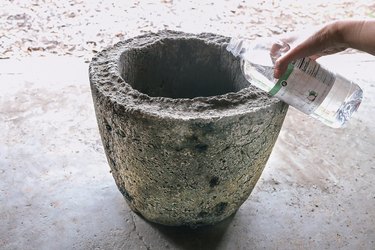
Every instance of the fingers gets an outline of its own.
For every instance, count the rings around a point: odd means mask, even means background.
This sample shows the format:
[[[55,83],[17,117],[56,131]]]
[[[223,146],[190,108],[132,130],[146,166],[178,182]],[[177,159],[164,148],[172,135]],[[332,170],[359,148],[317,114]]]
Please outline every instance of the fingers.
[[[332,45],[330,38],[324,28],[306,39],[295,47],[290,50],[282,56],[275,62],[274,77],[278,79],[283,75],[287,68],[289,63],[297,59],[308,57],[315,59],[323,55],[322,52]]]
[[[288,62],[283,61],[280,59],[276,61],[275,65],[274,74],[274,78],[278,79],[281,78],[281,77],[285,72],[287,68],[288,64]]]
[[[276,60],[274,72],[274,77],[278,79],[284,74],[288,66],[288,64],[297,59],[305,57],[306,51],[303,49],[306,47],[302,46],[298,46],[290,50],[284,55],[278,59]]]

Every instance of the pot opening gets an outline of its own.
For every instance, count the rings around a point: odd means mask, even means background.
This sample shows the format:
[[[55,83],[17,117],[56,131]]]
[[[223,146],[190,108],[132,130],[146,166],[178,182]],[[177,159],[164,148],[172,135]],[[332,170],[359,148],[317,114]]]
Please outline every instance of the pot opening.
[[[153,44],[143,47],[133,48],[123,53],[120,60],[120,69],[122,78],[135,89],[152,97],[187,98],[215,96],[238,91],[249,86],[241,75],[239,64],[224,48],[214,44],[210,44],[198,39],[169,39],[165,38]]]

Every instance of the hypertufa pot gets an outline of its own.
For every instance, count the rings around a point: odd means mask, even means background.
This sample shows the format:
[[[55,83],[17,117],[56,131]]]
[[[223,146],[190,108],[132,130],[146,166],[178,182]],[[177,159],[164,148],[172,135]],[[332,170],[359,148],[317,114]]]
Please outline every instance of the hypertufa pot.
[[[167,225],[187,225],[192,226],[214,224],[233,214],[248,197],[261,174],[269,157],[282,125],[287,109],[287,105],[250,86],[241,74],[240,63],[225,48],[228,38],[208,33],[198,35],[167,31],[158,33],[139,36],[119,43],[98,53],[92,60],[89,71],[93,99],[100,132],[105,151],[115,182],[132,210],[140,214],[149,221]]]

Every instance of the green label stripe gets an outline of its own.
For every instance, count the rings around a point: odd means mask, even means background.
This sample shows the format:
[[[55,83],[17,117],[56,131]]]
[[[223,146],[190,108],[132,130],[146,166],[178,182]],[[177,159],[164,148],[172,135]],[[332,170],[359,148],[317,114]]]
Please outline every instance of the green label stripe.
[[[278,81],[274,86],[269,92],[269,94],[273,96],[281,89],[282,85],[281,83],[284,81],[286,81],[292,72],[294,67],[292,64],[289,64],[287,69],[286,72],[282,75]]]

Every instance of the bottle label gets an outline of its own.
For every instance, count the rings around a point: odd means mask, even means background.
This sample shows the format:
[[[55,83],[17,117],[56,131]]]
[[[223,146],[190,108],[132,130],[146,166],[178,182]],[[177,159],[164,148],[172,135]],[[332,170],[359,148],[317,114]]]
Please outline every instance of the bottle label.
[[[278,81],[268,94],[270,94],[277,97],[292,106],[307,114],[313,113],[317,107],[321,104],[331,89],[335,81],[335,75],[323,68],[321,68],[319,64],[308,58],[302,58],[288,65],[288,68],[286,72]]]

